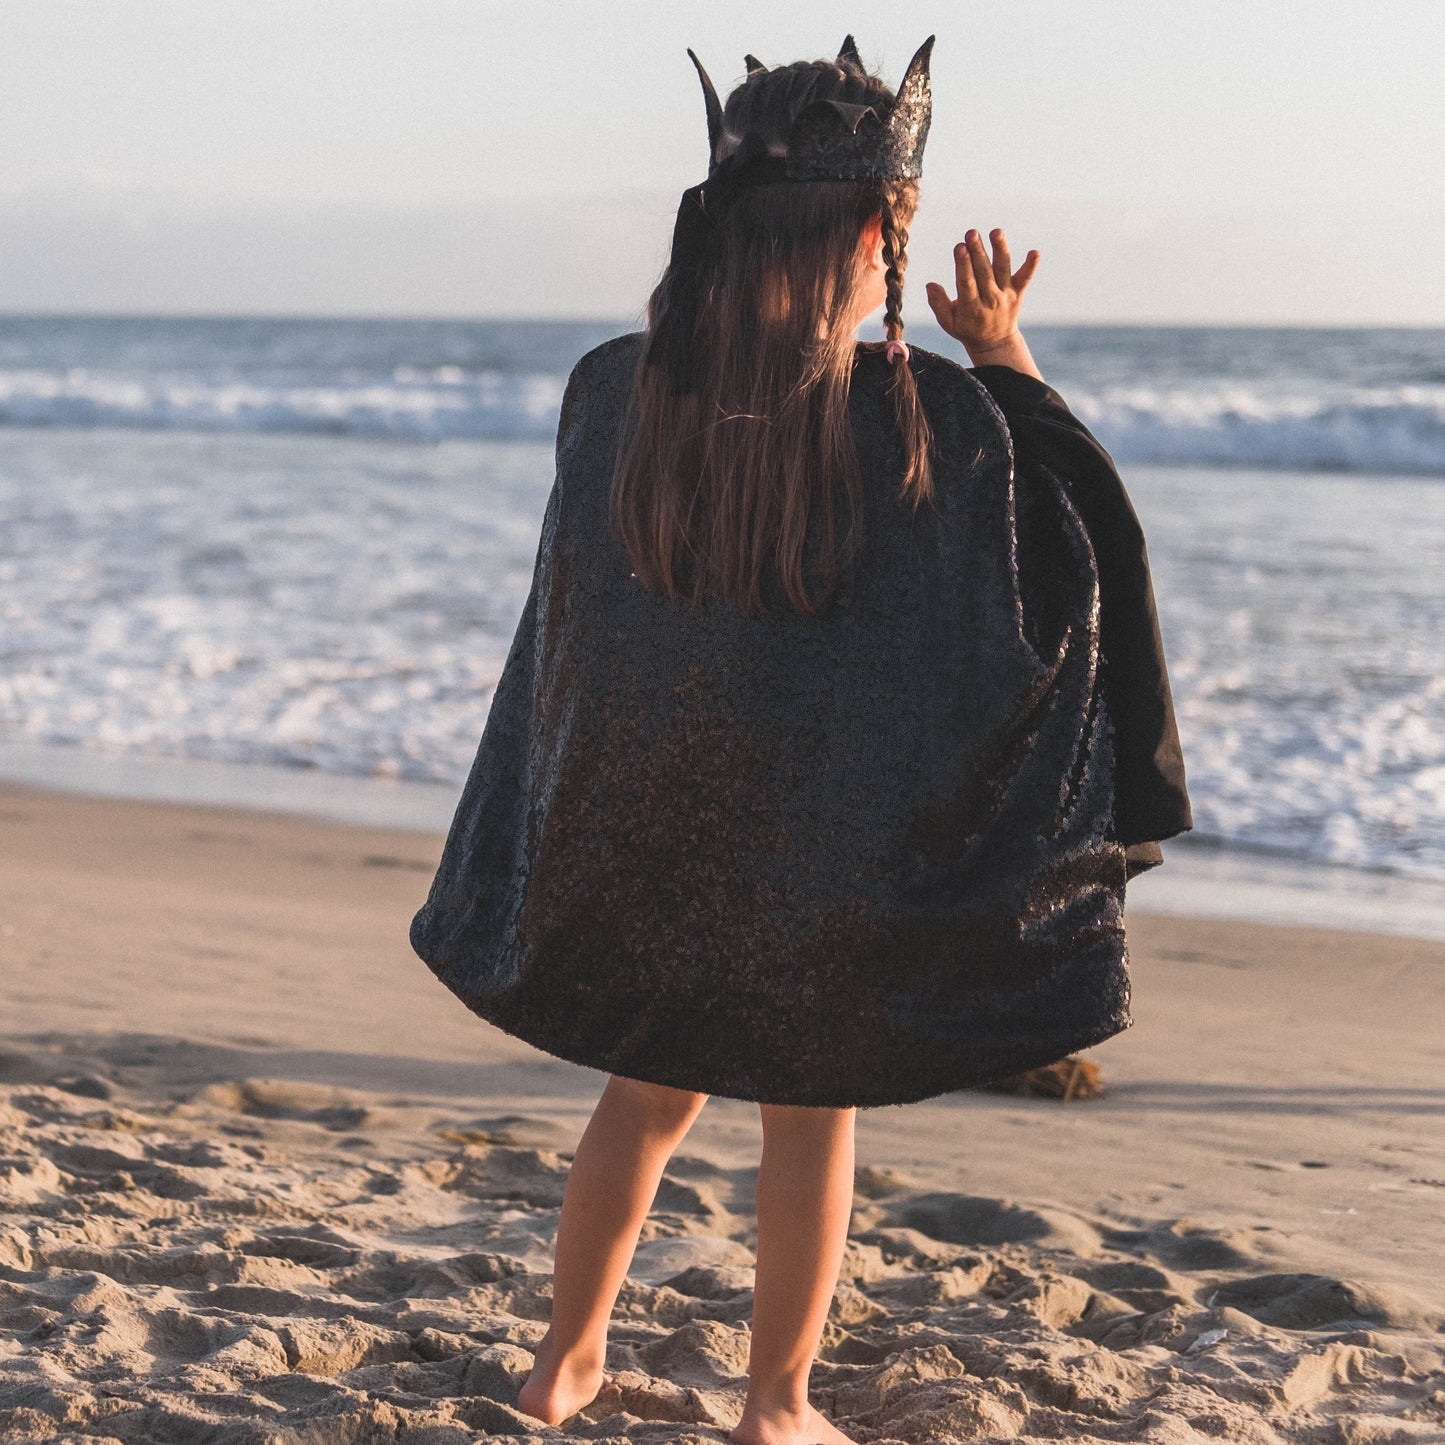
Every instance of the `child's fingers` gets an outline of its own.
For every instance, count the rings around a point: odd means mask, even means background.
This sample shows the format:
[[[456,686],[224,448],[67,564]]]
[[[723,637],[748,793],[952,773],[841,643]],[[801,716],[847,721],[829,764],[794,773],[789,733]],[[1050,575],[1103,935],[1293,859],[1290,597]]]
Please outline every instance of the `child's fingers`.
[[[977,231],[969,230],[966,240],[971,267],[975,280],[975,293],[981,298],[989,296],[996,285],[992,265],[986,253],[982,238]]]
[[[1004,231],[999,227],[989,233],[993,246],[993,277],[999,288],[1004,290],[1010,284],[1011,266],[1011,258]]]
[[[959,301],[977,301],[978,292],[972,257],[968,243],[964,241],[957,244],[954,249],[956,272],[956,283]]]
[[[1021,294],[1032,279],[1037,269],[1041,254],[1036,249],[1029,252],[1024,263],[1012,279],[1013,286],[1016,292]]]

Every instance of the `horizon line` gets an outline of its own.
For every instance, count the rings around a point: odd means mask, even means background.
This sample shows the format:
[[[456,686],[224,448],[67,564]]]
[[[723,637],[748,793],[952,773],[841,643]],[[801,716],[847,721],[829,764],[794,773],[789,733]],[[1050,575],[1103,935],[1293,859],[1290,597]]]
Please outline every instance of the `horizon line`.
[[[640,330],[646,326],[638,317],[616,316],[402,312],[265,311],[58,309],[15,309],[0,306],[0,321],[64,320],[69,321],[246,321],[384,324],[398,322],[437,324],[520,324],[570,326],[602,326]],[[1253,330],[1348,331],[1396,331],[1409,332],[1445,330],[1445,322],[1403,322],[1262,320],[1060,319],[1039,318],[1026,324],[1034,328]],[[905,327],[932,328],[954,341],[930,316],[905,321]]]

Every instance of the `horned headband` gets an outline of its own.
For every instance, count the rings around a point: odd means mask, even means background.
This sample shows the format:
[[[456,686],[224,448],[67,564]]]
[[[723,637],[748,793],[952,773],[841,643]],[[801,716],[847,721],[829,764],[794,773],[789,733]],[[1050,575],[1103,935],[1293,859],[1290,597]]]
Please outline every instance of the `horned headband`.
[[[721,219],[738,188],[791,181],[919,178],[931,118],[930,59],[935,36],[930,36],[913,55],[891,105],[880,100],[867,105],[817,97],[802,107],[784,143],[764,147],[755,136],[739,135],[730,129],[714,85],[695,53],[688,49],[702,86],[707,116],[709,159],[707,179],[683,192],[675,225],[670,266],[674,287],[667,325],[651,337],[646,360],[668,372],[674,395],[694,390],[695,374],[691,359],[697,266],[712,227]],[[836,60],[864,69],[851,33],[845,39]],[[769,69],[750,54],[744,57],[749,80]]]
[[[687,52],[697,70],[704,93],[709,139],[709,182],[725,175],[736,184],[837,179],[914,179],[921,176],[922,158],[931,119],[930,58],[935,36],[930,36],[914,54],[886,116],[880,117],[873,105],[819,98],[808,103],[797,116],[782,152],[762,153],[725,125],[724,110],[709,76],[691,48]],[[846,38],[836,60],[864,69],[851,33]],[[769,69],[749,53],[745,58],[749,80]]]

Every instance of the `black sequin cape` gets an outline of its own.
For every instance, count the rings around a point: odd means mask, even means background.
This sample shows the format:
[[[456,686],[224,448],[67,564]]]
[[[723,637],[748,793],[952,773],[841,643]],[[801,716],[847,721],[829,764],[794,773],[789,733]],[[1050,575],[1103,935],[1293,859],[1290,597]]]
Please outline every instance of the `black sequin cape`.
[[[1111,459],[1049,386],[1004,367],[968,368],[915,346],[911,360],[936,439],[934,500],[916,511],[899,494],[903,463],[882,352],[859,345],[849,402],[866,489],[863,554],[831,609],[810,618],[779,605],[760,618],[716,598],[702,607],[644,591],[607,523],[610,479],[641,332],[599,345],[577,363],[566,388],[534,577],[429,894],[410,926],[414,950],[471,1011],[545,1051],[598,1070],[720,1096],[774,1103],[868,1107],[919,1100],[1045,1064],[1133,1025],[1123,909],[1127,877],[1162,860],[1157,842],[1192,826],[1142,532]]]

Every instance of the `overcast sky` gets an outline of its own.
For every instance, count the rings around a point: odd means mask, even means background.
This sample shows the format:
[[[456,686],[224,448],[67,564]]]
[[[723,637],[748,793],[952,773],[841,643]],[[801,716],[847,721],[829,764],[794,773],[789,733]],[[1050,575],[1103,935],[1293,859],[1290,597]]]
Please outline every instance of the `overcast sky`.
[[[1030,245],[1044,252],[1026,320],[1445,325],[1445,103],[1445,4],[1438,0],[1162,3],[1158,0],[1030,0],[1029,5],[754,3],[502,3],[480,0],[0,0],[0,310],[637,318],[665,260],[678,194],[706,174],[706,129],[701,93],[685,47],[696,49],[722,94],[742,79],[747,50],[771,64],[834,53],[851,27],[865,61],[895,87],[916,45],[933,32],[934,115],[910,257],[908,314],[927,316],[922,282],[952,279],[950,248],[968,226],[1005,226],[1019,258]]]

